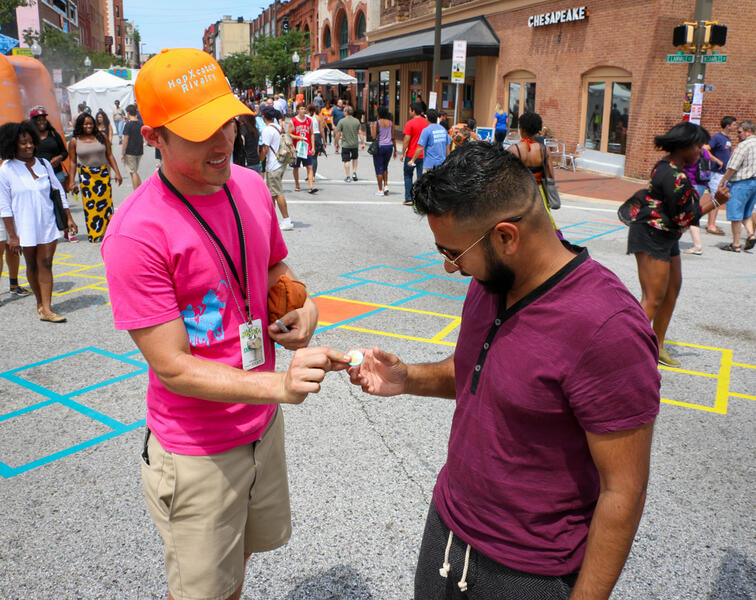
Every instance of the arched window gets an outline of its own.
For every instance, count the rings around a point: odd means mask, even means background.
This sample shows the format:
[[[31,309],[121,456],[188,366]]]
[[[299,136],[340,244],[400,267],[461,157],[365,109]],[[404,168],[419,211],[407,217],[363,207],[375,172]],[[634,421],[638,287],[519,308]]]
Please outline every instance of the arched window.
[[[365,13],[360,11],[356,24],[356,39],[361,39],[365,38],[366,32],[366,26]]]
[[[629,125],[629,112],[631,97],[632,73],[617,67],[598,67],[584,74],[582,80],[582,123],[583,141],[587,149],[624,155],[626,150],[627,132]]]
[[[324,30],[323,37],[323,47],[326,49],[330,49],[332,44],[330,26],[326,25]]]
[[[310,51],[311,47],[311,38],[310,33],[309,24],[305,24],[304,29],[305,41],[305,45],[308,52]]]
[[[339,29],[339,58],[341,59],[346,58],[349,54],[349,39],[348,22],[345,14],[343,12],[341,15]]]
[[[526,112],[535,112],[536,77],[533,73],[523,70],[512,72],[505,76],[505,106],[510,116],[510,120],[509,127],[513,130],[517,130],[520,115]]]

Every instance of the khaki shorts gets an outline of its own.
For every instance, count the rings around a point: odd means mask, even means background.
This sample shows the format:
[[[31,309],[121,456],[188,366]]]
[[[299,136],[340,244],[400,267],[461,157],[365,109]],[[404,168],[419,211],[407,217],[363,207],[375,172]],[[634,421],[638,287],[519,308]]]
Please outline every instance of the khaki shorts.
[[[123,161],[128,170],[129,173],[137,173],[141,159],[141,155],[134,155],[124,154]]]
[[[283,195],[282,179],[285,169],[284,165],[275,171],[265,172],[265,181],[273,198],[277,196]]]
[[[244,575],[244,554],[273,550],[285,544],[291,536],[291,519],[284,442],[284,418],[278,406],[265,432],[259,440],[220,454],[201,456],[179,455],[164,451],[155,435],[149,435],[146,446],[149,465],[142,460],[142,481],[149,511],[165,545],[165,562],[170,593],[177,600],[219,600],[227,598],[241,585]]]

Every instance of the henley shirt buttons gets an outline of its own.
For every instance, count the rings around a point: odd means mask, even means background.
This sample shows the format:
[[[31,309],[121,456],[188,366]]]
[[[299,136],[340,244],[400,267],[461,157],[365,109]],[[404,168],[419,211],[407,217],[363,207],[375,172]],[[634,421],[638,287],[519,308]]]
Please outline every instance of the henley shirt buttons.
[[[501,319],[499,319],[497,318],[494,323],[495,323],[496,326],[500,326],[501,324]]]
[[[485,350],[489,349],[490,345],[490,344],[486,342],[487,343],[484,343],[483,347]]]
[[[475,371],[478,372],[481,370],[481,366],[480,364],[476,364],[474,368]]]

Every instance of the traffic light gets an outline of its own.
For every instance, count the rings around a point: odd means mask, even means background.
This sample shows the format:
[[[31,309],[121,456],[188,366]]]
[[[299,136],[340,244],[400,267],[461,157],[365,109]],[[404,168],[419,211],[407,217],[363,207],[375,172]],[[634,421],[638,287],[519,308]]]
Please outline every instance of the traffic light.
[[[704,47],[724,46],[726,42],[727,32],[727,26],[718,24],[717,22],[709,23],[707,22],[705,26],[704,43]]]
[[[695,24],[687,24],[680,25],[674,28],[673,33],[673,46],[692,46],[694,40]]]

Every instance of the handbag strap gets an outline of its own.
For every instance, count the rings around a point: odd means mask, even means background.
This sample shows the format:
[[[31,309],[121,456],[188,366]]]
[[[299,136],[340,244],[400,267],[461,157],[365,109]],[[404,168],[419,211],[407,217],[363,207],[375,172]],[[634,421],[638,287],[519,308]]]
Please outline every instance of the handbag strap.
[[[544,169],[544,174],[546,174],[547,169],[549,174],[548,177],[553,180],[554,178],[549,161],[547,159],[545,152],[545,144],[539,142],[539,146],[541,151],[542,161],[542,165]]]

